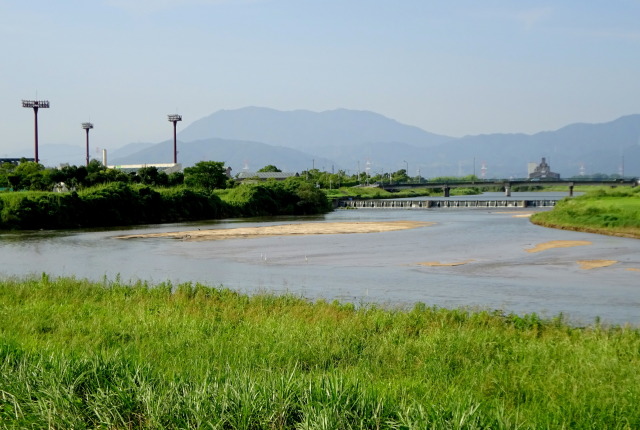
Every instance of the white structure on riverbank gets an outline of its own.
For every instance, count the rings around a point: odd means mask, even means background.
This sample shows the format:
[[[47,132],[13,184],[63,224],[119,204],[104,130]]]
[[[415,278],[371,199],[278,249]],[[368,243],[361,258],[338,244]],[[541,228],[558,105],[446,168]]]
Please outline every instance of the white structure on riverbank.
[[[182,171],[182,163],[146,163],[144,164],[118,165],[114,165],[106,166],[107,168],[120,170],[126,173],[136,172],[142,168],[152,167],[156,167],[160,171],[169,174]]]

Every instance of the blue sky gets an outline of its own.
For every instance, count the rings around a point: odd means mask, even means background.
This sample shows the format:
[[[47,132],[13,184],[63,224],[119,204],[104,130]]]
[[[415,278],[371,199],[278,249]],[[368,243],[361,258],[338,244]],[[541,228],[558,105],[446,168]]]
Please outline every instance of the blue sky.
[[[606,122],[640,110],[640,0],[541,2],[537,1],[309,0],[0,0],[0,34],[3,50],[0,65],[0,157],[23,150],[32,157],[33,113],[21,107],[21,99],[48,99],[52,108],[39,112],[40,144],[61,143],[83,146],[85,135],[79,124],[89,120],[96,125],[91,135],[92,147],[116,148],[132,142],[157,142],[172,138],[172,127],[165,115],[176,112],[184,116],[179,128],[218,110],[257,106],[286,110],[304,109],[318,111],[342,108],[373,111],[431,132],[453,136],[500,132],[536,132],[556,129],[573,122]]]

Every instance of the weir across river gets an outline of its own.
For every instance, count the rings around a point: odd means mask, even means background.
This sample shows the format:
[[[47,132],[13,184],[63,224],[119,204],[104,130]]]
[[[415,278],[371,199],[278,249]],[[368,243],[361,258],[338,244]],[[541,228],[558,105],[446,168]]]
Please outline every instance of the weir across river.
[[[481,200],[458,199],[436,200],[401,200],[385,199],[349,200],[345,199],[336,201],[335,208],[352,209],[424,209],[447,208],[502,208],[553,207],[561,199],[535,199],[521,200],[497,199],[489,200],[485,199]]]

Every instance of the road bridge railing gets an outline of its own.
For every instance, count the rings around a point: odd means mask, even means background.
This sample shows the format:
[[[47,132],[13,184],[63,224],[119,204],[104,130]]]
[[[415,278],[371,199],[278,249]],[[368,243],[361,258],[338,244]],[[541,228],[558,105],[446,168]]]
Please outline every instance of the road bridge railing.
[[[629,186],[634,187],[640,185],[639,178],[622,178],[613,180],[595,179],[573,179],[569,180],[555,179],[499,179],[493,180],[459,181],[428,182],[387,184],[381,183],[379,187],[391,192],[415,188],[442,189],[445,197],[450,197],[450,189],[455,188],[501,188],[505,191],[505,196],[510,196],[511,192],[514,187],[528,186],[564,186],[568,187],[570,196],[573,196],[573,190],[576,185],[599,186],[607,186],[611,187],[624,186]]]

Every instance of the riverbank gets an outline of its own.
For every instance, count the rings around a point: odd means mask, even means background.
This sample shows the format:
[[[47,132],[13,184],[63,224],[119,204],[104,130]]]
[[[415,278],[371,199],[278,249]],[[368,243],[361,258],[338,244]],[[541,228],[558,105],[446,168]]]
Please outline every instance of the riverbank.
[[[288,215],[301,215],[325,213],[331,210],[330,202],[322,191],[305,182],[293,180],[285,183],[273,182],[254,184],[242,184],[230,189],[212,190],[182,186],[152,188],[148,186],[135,185],[116,182],[84,189],[77,192],[20,192],[0,193],[0,230],[70,229],[75,228],[122,226],[141,224],[150,224],[241,217]]]
[[[638,428],[640,420],[636,399],[640,396],[640,331],[634,328],[594,326],[577,328],[566,325],[561,316],[545,321],[534,315],[520,316],[460,309],[448,310],[418,304],[410,311],[318,301],[314,303],[294,296],[244,295],[225,289],[186,284],[132,285],[42,276],[36,279],[0,281],[0,300],[3,316],[0,326],[0,420],[8,427],[96,428],[313,428],[323,423],[329,428]]]
[[[640,239],[640,187],[630,189],[618,189],[606,190],[602,189],[590,192],[585,195],[561,201],[551,211],[538,213],[530,217],[533,223],[545,227],[624,237]]]

